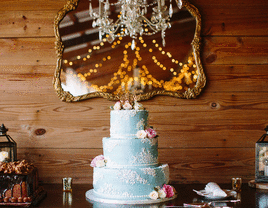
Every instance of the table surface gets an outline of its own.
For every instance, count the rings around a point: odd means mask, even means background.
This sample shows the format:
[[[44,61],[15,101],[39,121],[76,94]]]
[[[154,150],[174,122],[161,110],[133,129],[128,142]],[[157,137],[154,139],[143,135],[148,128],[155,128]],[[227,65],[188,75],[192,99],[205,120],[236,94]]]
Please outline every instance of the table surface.
[[[72,192],[62,192],[62,184],[44,184],[43,187],[46,191],[48,195],[36,206],[42,208],[59,208],[63,207],[76,208],[97,208],[102,207],[107,208],[111,207],[124,208],[130,207],[135,208],[163,208],[167,206],[183,206],[184,203],[203,202],[207,200],[199,196],[192,189],[199,190],[203,190],[206,184],[178,184],[174,186],[178,194],[177,198],[172,201],[167,202],[163,204],[145,205],[131,205],[116,205],[95,203],[91,203],[86,199],[85,194],[87,190],[92,189],[92,185],[82,184],[72,184]],[[246,184],[242,184],[242,191],[238,195],[242,202],[232,203],[225,203],[217,204],[223,206],[227,206],[239,208],[268,208],[268,190],[263,190],[251,188]],[[222,189],[231,189],[231,184],[219,184]]]

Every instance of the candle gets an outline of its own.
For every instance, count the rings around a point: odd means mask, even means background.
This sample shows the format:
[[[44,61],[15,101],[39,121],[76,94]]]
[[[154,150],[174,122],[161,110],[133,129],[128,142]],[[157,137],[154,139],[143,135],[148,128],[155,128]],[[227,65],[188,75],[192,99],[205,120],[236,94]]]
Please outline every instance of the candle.
[[[0,162],[4,162],[8,157],[8,152],[4,151],[1,151],[0,154]]]

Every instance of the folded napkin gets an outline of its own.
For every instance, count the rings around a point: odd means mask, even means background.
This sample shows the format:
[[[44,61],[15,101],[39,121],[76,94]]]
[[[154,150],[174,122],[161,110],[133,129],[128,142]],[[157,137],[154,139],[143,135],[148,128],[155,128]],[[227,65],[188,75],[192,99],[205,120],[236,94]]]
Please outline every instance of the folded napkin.
[[[214,196],[226,197],[227,196],[226,192],[223,191],[217,183],[213,182],[209,182],[205,187],[205,191],[208,193],[210,193]]]

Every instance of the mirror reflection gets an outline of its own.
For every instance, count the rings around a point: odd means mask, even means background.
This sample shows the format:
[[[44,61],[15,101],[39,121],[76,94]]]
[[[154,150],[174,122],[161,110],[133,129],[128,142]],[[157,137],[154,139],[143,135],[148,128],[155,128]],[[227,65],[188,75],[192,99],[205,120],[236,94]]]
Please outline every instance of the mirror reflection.
[[[108,35],[104,35],[100,38],[98,27],[92,27],[94,20],[89,14],[89,0],[80,0],[74,10],[69,11],[65,11],[64,17],[55,26],[59,33],[59,37],[64,48],[62,54],[59,49],[59,59],[58,70],[60,87],[64,92],[70,92],[69,98],[85,96],[81,99],[100,96],[115,100],[117,96],[124,93],[132,93],[144,95],[141,99],[147,99],[156,94],[170,95],[178,97],[186,97],[185,92],[189,91],[197,86],[198,80],[202,84],[193,92],[192,98],[199,94],[205,83],[205,79],[199,57],[199,52],[193,47],[192,43],[196,35],[197,24],[196,19],[191,13],[187,7],[188,3],[180,9],[174,0],[172,4],[173,13],[170,19],[171,28],[167,29],[165,35],[165,44],[163,45],[161,32],[151,35],[144,35],[134,38],[122,35],[123,30],[118,32],[117,37],[112,38]],[[120,14],[117,6],[110,1],[111,4],[109,17],[115,22]],[[99,11],[99,1],[92,1],[92,7],[93,11]],[[147,16],[150,17],[152,12],[152,8],[147,10]],[[166,1],[167,9],[171,1]],[[151,4],[156,3],[153,0]]]

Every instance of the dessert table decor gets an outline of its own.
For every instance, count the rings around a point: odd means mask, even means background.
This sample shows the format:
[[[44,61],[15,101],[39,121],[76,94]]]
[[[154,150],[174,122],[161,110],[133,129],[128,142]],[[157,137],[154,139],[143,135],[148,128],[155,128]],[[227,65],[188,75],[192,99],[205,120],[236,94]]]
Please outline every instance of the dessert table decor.
[[[8,130],[4,125],[3,123],[0,128],[0,162],[13,162],[17,160],[17,146],[15,141],[8,135],[6,133]]]
[[[242,178],[237,177],[233,177],[235,178],[232,178],[232,189],[235,191],[240,192],[242,187]]]
[[[46,195],[46,191],[44,191],[43,187],[39,186],[38,170],[33,164],[29,163],[24,160],[20,161],[10,162],[0,162],[0,206],[16,206],[27,207],[38,204]]]
[[[72,192],[72,178],[70,177],[66,177],[62,179],[63,185],[63,191],[66,192]]]
[[[193,189],[193,191],[197,193],[199,195],[205,197],[205,198],[214,200],[223,199],[231,197],[235,197],[237,193],[236,191],[225,189],[221,189],[219,185],[218,184],[214,182],[211,182],[206,185],[204,190],[202,190],[198,191]]]
[[[268,127],[267,125],[265,129],[266,133],[262,135],[260,139],[256,142],[255,151],[255,182],[258,183],[268,182],[268,141],[265,141],[266,138],[268,134]]]

